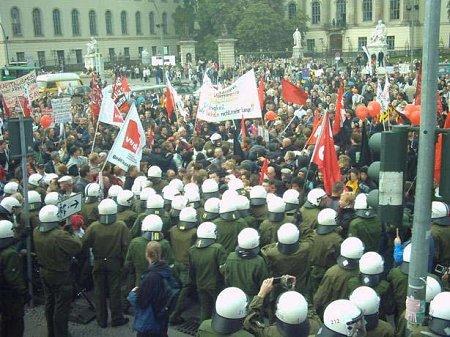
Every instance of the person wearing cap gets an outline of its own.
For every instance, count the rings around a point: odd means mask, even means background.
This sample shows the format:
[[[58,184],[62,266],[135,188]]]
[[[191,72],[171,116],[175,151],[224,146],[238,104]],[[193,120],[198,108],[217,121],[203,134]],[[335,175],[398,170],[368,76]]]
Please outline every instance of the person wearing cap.
[[[308,304],[305,298],[298,291],[286,291],[278,297],[275,310],[275,316],[276,320],[274,324],[266,325],[264,320],[263,311],[265,300],[271,293],[275,287],[273,283],[274,278],[264,280],[257,295],[254,297],[249,305],[248,313],[244,321],[244,327],[258,337],[282,337],[287,336],[306,337],[311,336],[319,330],[321,324],[320,320],[312,310],[308,310]]]
[[[62,196],[71,196],[73,192],[73,178],[70,176],[66,175],[58,179],[59,189],[58,193],[59,192]]]
[[[197,213],[195,209],[191,207],[184,207],[179,214],[179,218],[175,225],[169,230],[170,239],[175,259],[174,270],[178,275],[183,287],[178,298],[178,300],[173,312],[170,317],[171,324],[181,324],[184,320],[181,316],[184,308],[187,295],[191,292],[192,288],[189,277],[189,248],[195,244],[198,220]]]
[[[398,266],[390,270],[387,276],[387,280],[389,283],[391,288],[395,303],[395,309],[396,321],[398,321],[400,315],[405,309],[405,299],[407,294],[408,284],[409,263],[410,261],[412,245],[410,243],[405,246],[403,253],[403,262]]]
[[[206,152],[211,151],[215,152],[213,151],[217,148],[221,148],[222,147],[230,149],[230,144],[227,142],[222,142],[222,137],[219,133],[215,133],[210,137],[209,141],[206,142],[203,148],[203,150]]]
[[[256,229],[260,229],[259,228],[262,222],[266,219],[267,213],[267,202],[266,200],[267,196],[267,192],[263,186],[259,185],[253,186],[250,190],[250,212],[252,216],[256,219]]]
[[[336,263],[342,241],[342,237],[337,233],[339,227],[336,221],[337,212],[330,208],[325,208],[318,213],[317,217],[318,227],[313,231],[311,248],[309,256],[310,268],[309,294],[310,298],[315,294],[326,271]]]
[[[262,247],[261,252],[262,255],[267,262],[270,275],[274,277],[280,277],[288,274],[296,277],[296,289],[304,293],[307,287],[309,276],[309,253],[311,249],[311,243],[301,239],[300,233],[298,227],[291,223],[285,223],[277,230],[277,242]]]
[[[431,228],[431,234],[433,238],[435,247],[434,254],[434,265],[442,265],[448,267],[450,266],[450,209],[449,205],[443,202],[437,201],[432,201],[432,213],[431,217],[432,221]]]
[[[56,336],[69,337],[68,322],[70,310],[70,306],[73,297],[72,286],[73,282],[71,268],[73,257],[80,253],[82,249],[82,242],[67,226],[65,231],[60,225],[60,220],[58,216],[58,207],[54,205],[46,205],[39,211],[39,226],[33,230],[33,238],[35,251],[40,268],[40,274],[44,291],[45,303],[45,313],[47,324],[48,336]]]
[[[229,254],[225,264],[222,268],[227,286],[237,287],[241,289],[250,297],[255,296],[258,292],[258,285],[262,283],[269,275],[267,265],[265,261],[259,254],[260,250],[259,243],[259,233],[254,228],[245,228],[238,234],[238,244],[235,251]]]
[[[227,258],[225,250],[220,244],[216,242],[217,238],[217,229],[215,224],[211,222],[204,222],[197,228],[197,240],[194,246],[189,249],[189,274],[192,282],[196,287],[200,305],[200,320],[203,321],[211,318],[212,316],[214,305],[217,296],[224,285],[223,275],[220,272],[220,266],[224,264]]]
[[[340,248],[340,254],[335,265],[329,268],[325,273],[316,293],[314,294],[313,299],[314,307],[319,315],[323,313],[328,304],[335,300],[341,299],[347,296],[348,290],[347,288],[348,280],[358,275],[358,262],[364,252],[364,246],[361,240],[357,238],[351,237],[343,241]]]

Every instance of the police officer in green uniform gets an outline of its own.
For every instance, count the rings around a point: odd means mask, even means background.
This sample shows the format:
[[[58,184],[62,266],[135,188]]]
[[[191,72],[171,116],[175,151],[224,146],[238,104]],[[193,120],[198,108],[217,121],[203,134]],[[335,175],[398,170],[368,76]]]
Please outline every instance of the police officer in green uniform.
[[[165,211],[169,213],[171,209],[172,203],[173,198],[178,195],[180,195],[180,193],[175,187],[170,185],[166,185],[163,189],[162,191],[162,195],[164,200],[164,207]]]
[[[258,295],[254,297],[249,306],[249,313],[245,319],[244,323],[244,327],[258,337],[280,337],[289,336],[306,337],[318,331],[321,323],[319,319],[308,313],[308,304],[304,297],[299,292],[293,291],[285,291],[277,300],[275,316],[276,316],[276,323],[272,325],[265,325],[262,313],[264,304],[264,300],[274,288],[273,282],[273,278],[264,280],[260,289]]]
[[[197,332],[197,337],[216,337],[220,336],[227,337],[250,337],[255,336],[243,329],[243,322],[247,312],[247,296],[240,288],[230,287],[223,290],[218,296],[215,305],[215,310],[212,319],[209,319],[202,322]]]
[[[192,289],[189,274],[189,248],[195,243],[196,237],[196,227],[198,223],[197,214],[196,210],[191,207],[186,207],[179,213],[179,220],[177,224],[169,230],[170,237],[175,259],[174,271],[177,273],[182,285],[182,287],[175,307],[170,319],[171,324],[179,324],[183,322],[181,315],[184,309],[186,299]]]
[[[174,263],[174,259],[172,250],[168,241],[163,238],[162,231],[163,224],[161,218],[155,214],[151,214],[146,216],[142,222],[141,231],[141,236],[132,239],[128,248],[125,264],[130,273],[135,275],[134,285],[138,287],[141,281],[141,276],[148,268],[148,262],[145,255],[147,244],[151,241],[157,241],[160,243],[162,251],[162,259],[166,261],[170,265]]]
[[[42,206],[42,199],[40,194],[36,191],[28,191],[29,213],[30,225],[32,229],[38,227],[39,223],[39,212]]]
[[[238,245],[235,252],[230,253],[227,258],[225,265],[223,267],[223,271],[225,278],[226,285],[232,287],[237,287],[243,290],[250,297],[254,296],[258,293],[259,285],[269,276],[267,265],[263,258],[259,254],[260,250],[259,245],[259,234],[254,228],[245,228],[238,234]]]
[[[98,209],[100,217],[99,220],[91,224],[88,228],[83,238],[83,244],[86,249],[91,248],[94,258],[93,275],[95,300],[96,304],[96,319],[100,327],[106,328],[108,319],[107,299],[108,295],[110,300],[111,322],[111,326],[120,326],[127,323],[128,319],[123,317],[121,301],[121,278],[123,266],[128,248],[129,242],[129,231],[125,223],[117,220],[117,204],[111,199],[104,199],[99,204]]]
[[[156,215],[160,217],[163,223],[163,227],[162,231],[165,238],[169,238],[168,231],[170,228],[170,220],[168,214],[164,210],[164,201],[160,195],[156,194],[147,200],[146,211],[143,213],[139,213],[130,231],[130,236],[132,239],[141,236],[141,227],[143,219],[148,215],[152,214]]]
[[[232,177],[228,182],[227,185],[229,190],[237,191],[238,195],[244,196],[247,196],[247,192],[246,192],[244,184],[242,180],[233,176]]]
[[[214,221],[217,227],[217,242],[221,244],[224,248],[228,256],[228,254],[235,250],[237,242],[238,235],[243,228],[245,228],[245,225],[243,221],[237,221],[235,213],[237,209],[235,200],[227,198],[223,198],[220,202],[219,207],[219,219]]]
[[[203,204],[207,200],[211,198],[218,198],[220,197],[219,190],[219,186],[216,180],[210,178],[203,181],[201,188],[202,194],[202,198]]]
[[[8,196],[3,198],[0,202],[0,220],[9,220],[15,224],[14,231],[16,239],[23,239],[25,232],[24,224],[16,220],[20,215],[22,207],[21,203],[17,199],[13,197]]]
[[[450,215],[449,205],[443,202],[434,201],[432,204],[432,217],[431,234],[434,240],[435,252],[434,260],[435,264],[439,264],[446,267],[450,267]]]
[[[223,276],[220,272],[220,266],[224,264],[226,260],[226,254],[224,248],[216,242],[217,237],[217,233],[216,225],[211,222],[204,222],[197,228],[197,240],[195,245],[189,249],[189,274],[193,284],[196,286],[200,304],[200,320],[203,321],[211,318],[216,298],[219,293],[223,288],[224,284]]]
[[[70,269],[73,257],[81,252],[82,244],[79,238],[71,233],[70,226],[67,231],[61,229],[58,214],[58,207],[54,205],[46,205],[39,211],[39,219],[40,223],[39,227],[34,230],[33,235],[35,250],[40,268],[40,274],[44,291],[45,301],[45,314],[47,322],[48,337],[69,337],[68,326],[69,313],[73,295],[72,282],[72,277]]]
[[[196,209],[199,215],[204,211],[200,210],[202,209],[202,204],[200,195],[200,191],[198,185],[194,183],[187,183],[184,187],[184,195],[188,200],[188,205],[186,206],[192,207]]]
[[[297,190],[291,189],[287,189],[283,194],[283,201],[285,202],[286,206],[286,217],[290,218],[292,222],[293,223],[298,226],[300,226],[301,222],[301,216],[299,208],[300,200],[300,194]],[[304,239],[307,236],[303,236]]]
[[[309,273],[309,254],[311,247],[309,242],[304,241],[300,241],[300,235],[298,227],[290,223],[286,223],[278,229],[277,234],[278,242],[264,246],[261,250],[262,255],[267,262],[270,275],[274,277],[280,277],[288,274],[296,277],[296,290],[304,292],[307,288]]]
[[[393,295],[395,303],[395,309],[396,321],[398,321],[400,315],[405,309],[405,300],[407,293],[408,285],[408,281],[409,265],[411,253],[411,244],[409,244],[404,248],[403,255],[403,261],[401,265],[390,270],[387,276],[387,280],[389,283],[392,290]]]
[[[162,179],[162,171],[160,167],[153,165],[155,166],[151,166],[148,170],[147,175],[152,185],[152,187],[158,194],[162,193],[163,188],[166,186],[166,182]]]
[[[124,190],[123,189],[120,185],[113,185],[109,187],[108,192],[108,197],[116,202],[117,202],[117,197],[120,191]]]
[[[384,261],[380,254],[373,252],[368,252],[363,255],[359,261],[359,276],[352,278],[348,281],[348,294],[352,293],[357,288],[361,286],[368,286],[375,290],[380,299],[380,307],[377,315],[382,319],[387,320],[389,315],[395,315],[395,303],[390,284],[385,280],[384,265]]]
[[[22,266],[20,257],[17,251],[14,247],[15,241],[13,227],[13,223],[8,220],[0,220],[0,316],[0,335],[6,337],[22,337],[24,330],[24,305],[27,300],[28,296],[27,288],[22,273]]]
[[[238,218],[244,221],[246,225],[244,226],[249,227],[256,228],[258,224],[254,216],[250,214],[250,203],[249,199],[245,196],[243,195],[239,195],[236,200],[237,208],[236,214]]]
[[[179,216],[182,210],[187,207],[188,200],[185,196],[179,195],[173,197],[173,199],[171,203],[171,209],[169,213],[170,222],[171,226],[172,227],[177,225],[179,221]]]
[[[328,304],[335,300],[343,298],[347,296],[347,284],[349,279],[358,275],[358,262],[364,252],[364,245],[360,239],[351,237],[353,238],[348,238],[342,242],[340,250],[340,255],[337,260],[337,264],[331,267],[326,271],[317,291],[314,295],[313,300],[315,309],[320,316],[323,313]]]
[[[142,189],[139,195],[139,206],[138,208],[135,204],[135,208],[133,210],[137,213],[135,214],[140,214],[146,211],[146,207],[147,201],[148,199],[153,197],[156,193],[154,189],[150,187],[146,187]]]
[[[85,188],[85,201],[81,208],[81,212],[83,216],[85,223],[87,227],[91,225],[94,221],[97,221],[99,215],[98,212],[98,206],[99,202],[98,201],[100,193],[100,185],[97,183],[89,183]]]
[[[220,201],[220,199],[215,197],[211,197],[204,202],[203,213],[202,215],[201,213],[201,221],[210,222],[214,222],[214,224],[219,217]]]
[[[283,223],[292,222],[285,218],[285,207],[286,205],[282,198],[276,196],[272,196],[267,203],[267,208],[268,210],[266,218],[261,224],[259,230],[261,234],[261,244],[264,246],[276,242],[277,238],[277,231]]]
[[[326,271],[336,263],[342,241],[341,237],[337,232],[339,227],[336,221],[337,212],[330,208],[325,208],[318,213],[317,218],[318,224],[312,235],[312,242],[310,254],[310,262],[311,266],[309,287],[308,294],[311,299],[315,293]]]
[[[256,229],[260,229],[259,228],[262,222],[266,219],[267,213],[267,200],[266,202],[267,193],[264,187],[260,185],[256,185],[258,186],[253,186],[250,190],[250,213],[256,220]]]
[[[300,230],[303,235],[307,235],[313,231],[317,226],[317,216],[321,209],[324,201],[326,197],[326,193],[323,189],[319,188],[315,188],[307,193],[307,199],[304,204],[300,209],[301,214],[302,218],[302,222],[300,226]]]
[[[357,237],[363,242],[367,251],[374,251],[378,252],[380,250],[380,246],[382,234],[382,226],[376,215],[376,211],[369,206],[367,202],[367,195],[362,193],[355,198],[354,208],[356,217],[349,223],[348,236]]]
[[[41,185],[42,182],[43,184],[43,177],[42,175],[38,173],[34,173],[29,176],[28,181],[28,185],[29,191],[34,191],[38,192],[41,197],[41,203],[44,198],[45,198],[46,192],[46,191]]]
[[[131,208],[134,196],[130,190],[123,190],[118,193],[117,198],[117,205],[118,211],[117,216],[117,220],[125,222],[128,228],[132,227],[137,217],[137,215]]]
[[[394,337],[394,330],[392,326],[385,321],[379,319],[379,314],[380,298],[374,289],[367,286],[361,286],[354,290],[349,297],[349,300],[357,306],[363,312],[365,324],[366,337]]]

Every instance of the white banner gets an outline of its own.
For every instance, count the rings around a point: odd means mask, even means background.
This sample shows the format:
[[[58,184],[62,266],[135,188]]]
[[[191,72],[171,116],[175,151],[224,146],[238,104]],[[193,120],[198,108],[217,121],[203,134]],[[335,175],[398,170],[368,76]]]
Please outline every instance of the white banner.
[[[109,95],[104,95],[102,99],[99,116],[99,121],[104,123],[116,126],[121,127],[124,121],[121,113],[114,101]]]
[[[36,75],[34,71],[28,74],[16,79],[8,81],[0,81],[0,94],[2,94],[5,100],[8,107],[13,109],[16,104],[18,96],[22,96],[28,99],[30,103],[39,97],[39,93],[38,88],[36,82]]]
[[[54,118],[54,123],[58,123],[62,124],[72,122],[71,103],[71,98],[69,97],[64,97],[66,98],[52,99],[51,101],[53,120]]]
[[[121,168],[127,172],[130,166],[136,166],[139,171],[142,154],[142,150],[145,145],[146,141],[145,133],[143,128],[135,105],[133,104],[130,109],[124,122],[107,157],[107,161]]]
[[[199,108],[198,106],[197,118],[209,122],[219,122],[227,120],[246,118],[244,119],[258,118],[262,117],[254,71],[253,69],[248,72],[239,78],[231,85],[220,90],[215,89],[212,85],[210,81],[204,81],[200,91]]]

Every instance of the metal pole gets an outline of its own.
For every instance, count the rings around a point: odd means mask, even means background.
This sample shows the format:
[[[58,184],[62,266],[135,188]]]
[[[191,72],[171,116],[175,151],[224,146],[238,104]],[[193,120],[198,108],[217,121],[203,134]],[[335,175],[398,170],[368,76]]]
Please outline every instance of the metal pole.
[[[160,46],[161,46],[160,50],[160,54],[162,61],[162,66],[163,76],[162,80],[164,84],[166,82],[165,77],[164,58],[164,52],[163,37],[164,33],[163,26],[164,23],[162,19],[162,16],[156,4],[155,0],[152,0],[153,4],[154,4],[155,10],[158,16],[161,21],[160,28],[159,26],[160,34]]]
[[[28,185],[27,160],[27,152],[25,136],[25,128],[24,124],[23,111],[18,113],[19,117],[20,136],[21,148],[21,160],[22,180],[22,184],[24,201],[24,205],[22,215],[25,222],[25,226],[27,230],[26,246],[27,248],[27,271],[28,291],[31,299],[30,303],[32,307],[34,306],[33,295],[32,271],[31,246],[31,238],[32,232],[30,224],[29,213],[28,190]]]
[[[5,47],[6,65],[9,65],[9,54],[8,41],[8,37],[7,37],[2,23],[0,21],[0,26],[1,28],[4,41]]]
[[[426,0],[425,6],[425,14],[422,64],[423,68],[421,102],[421,115],[417,175],[416,193],[412,237],[412,249],[409,270],[407,303],[406,308],[412,308],[420,304],[418,311],[412,312],[407,312],[408,328],[411,332],[415,325],[423,325],[425,313],[425,302],[426,280],[428,267],[431,212],[431,198],[433,186],[433,176],[435,145],[436,115],[436,100],[438,57],[439,21],[441,4],[441,0]]]

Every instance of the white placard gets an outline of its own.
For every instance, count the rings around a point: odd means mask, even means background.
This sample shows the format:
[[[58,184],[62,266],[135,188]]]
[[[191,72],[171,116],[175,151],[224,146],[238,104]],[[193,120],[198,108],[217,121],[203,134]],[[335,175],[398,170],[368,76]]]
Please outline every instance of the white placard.
[[[67,97],[63,97],[65,98],[52,99],[51,101],[53,118],[55,123],[60,123],[62,124],[72,122],[71,103],[71,98]]]

